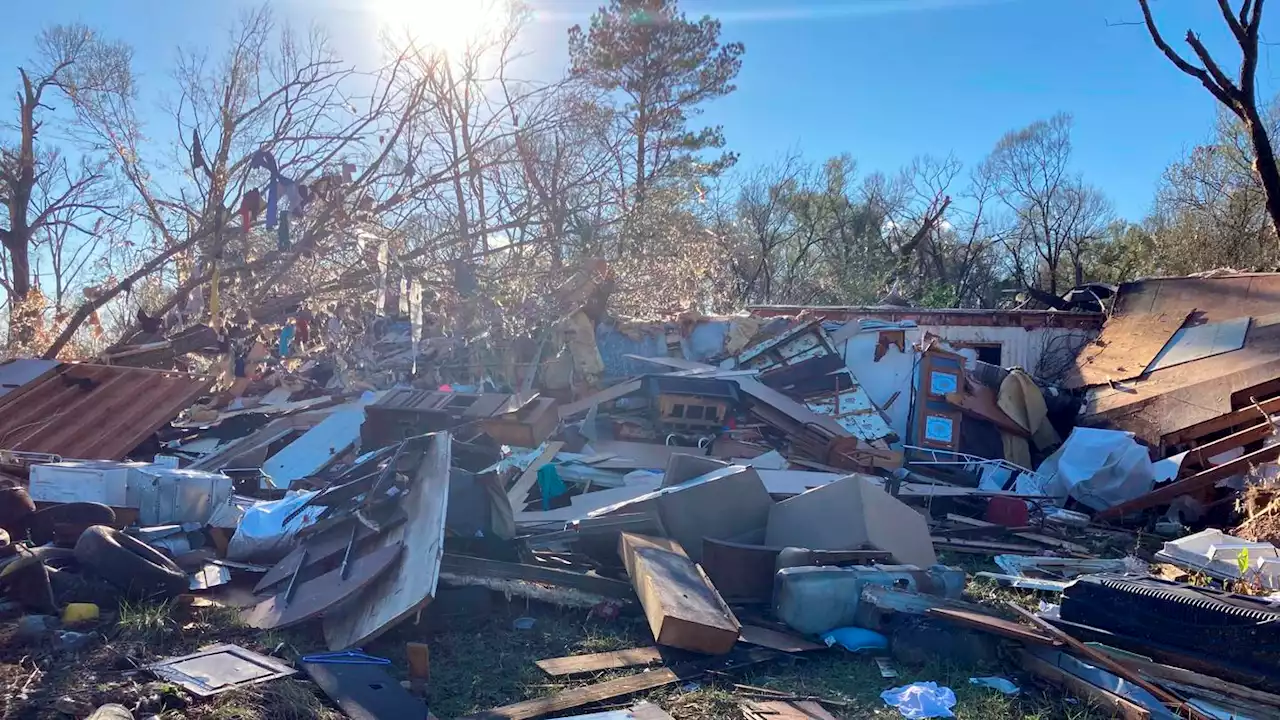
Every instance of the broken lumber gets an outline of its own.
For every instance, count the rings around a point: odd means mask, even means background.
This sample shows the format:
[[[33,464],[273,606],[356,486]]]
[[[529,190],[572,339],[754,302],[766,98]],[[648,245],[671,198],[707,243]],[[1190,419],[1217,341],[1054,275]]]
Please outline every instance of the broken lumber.
[[[1115,519],[1125,515],[1168,503],[1179,497],[1211,487],[1219,481],[1225,479],[1259,464],[1273,461],[1280,457],[1280,443],[1251,452],[1235,459],[1210,468],[1182,480],[1178,480],[1139,497],[1104,510],[1097,515],[1096,519]]]
[[[583,687],[566,690],[550,696],[520,702],[466,716],[463,720],[533,720],[589,704],[608,701],[680,682],[685,682],[698,678],[710,670],[731,671],[770,660],[779,656],[772,651],[757,648],[723,658],[711,658],[683,663],[670,668],[664,667]]]
[[[729,652],[737,641],[741,630],[737,619],[698,565],[689,558],[680,544],[672,540],[625,533],[620,536],[619,550],[654,636],[659,644],[712,655],[721,655]]]
[[[942,618],[968,628],[997,635],[1026,643],[1048,646],[1062,646],[1062,642],[1028,627],[999,617],[959,609],[938,607],[929,609],[926,614],[930,616]]]
[[[536,661],[536,665],[547,674],[554,677],[571,676],[623,668],[652,665],[663,661],[658,647],[643,647],[616,651],[551,658]]]
[[[1275,429],[1269,419],[1261,423],[1219,439],[1208,442],[1189,451],[1180,469],[1198,468],[1203,469],[1212,467],[1210,459],[1227,451],[1261,441],[1274,433]]]
[[[1012,533],[1015,537],[1025,540],[1062,549],[1077,554],[1088,555],[1090,549],[1067,540],[1033,532],[1016,531]],[[950,513],[945,516],[947,520],[974,528],[992,529],[1005,527],[998,524]]]
[[[1105,689],[1098,687],[1024,650],[1021,654],[1021,667],[1030,673],[1054,686],[1070,692],[1081,698],[1089,701],[1102,709],[1111,711],[1114,717],[1118,717],[1124,720],[1150,720],[1150,712],[1129,700]]]
[[[1164,435],[1161,439],[1161,446],[1166,449],[1193,441],[1216,432],[1233,429],[1242,426],[1255,424],[1268,419],[1269,415],[1280,412],[1280,396],[1237,410],[1212,418]]]
[[[508,492],[507,496],[513,510],[518,513],[524,509],[527,502],[527,495],[537,482],[537,475],[540,468],[551,462],[564,446],[564,442],[554,441],[548,443],[542,452],[523,472]]]
[[[1073,652],[1094,665],[1144,690],[1176,712],[1181,711],[1193,720],[1208,720],[1204,715],[1173,694],[1146,680],[1135,671],[1121,664],[1102,652],[1086,645],[1050,623],[1012,602],[1006,602],[1007,606],[1053,637],[1069,646]]]
[[[816,701],[762,700],[760,701],[744,701],[741,706],[744,716],[748,720],[836,720],[833,716],[828,712]]]

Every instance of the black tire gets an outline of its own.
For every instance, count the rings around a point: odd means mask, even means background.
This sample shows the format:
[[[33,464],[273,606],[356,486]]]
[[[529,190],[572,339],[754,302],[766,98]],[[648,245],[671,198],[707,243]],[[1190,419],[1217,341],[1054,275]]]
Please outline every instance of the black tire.
[[[0,528],[4,528],[14,540],[25,539],[29,520],[36,510],[27,490],[22,487],[6,487],[0,489]]]
[[[155,549],[124,533],[105,526],[91,526],[83,532],[76,544],[75,555],[81,566],[120,589],[128,596],[140,598],[173,597],[189,589],[187,577],[178,566]]]
[[[59,536],[64,537],[70,536],[69,544],[76,541],[85,528],[97,525],[113,526],[116,520],[115,512],[108,506],[96,503],[81,502],[54,505],[38,511],[30,516],[27,523],[32,541],[36,545],[43,545],[53,541]]]

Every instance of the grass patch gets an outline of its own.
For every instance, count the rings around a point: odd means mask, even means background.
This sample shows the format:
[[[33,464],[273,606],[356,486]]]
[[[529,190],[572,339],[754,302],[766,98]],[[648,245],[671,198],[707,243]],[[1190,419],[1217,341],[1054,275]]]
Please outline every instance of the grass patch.
[[[285,679],[232,691],[217,696],[209,703],[189,716],[203,720],[338,720],[344,717],[342,713],[329,707],[317,693],[314,685],[295,679]]]
[[[167,645],[178,632],[179,626],[173,615],[173,606],[169,603],[137,603],[125,601],[120,604],[118,618],[116,624],[116,636],[123,641],[140,643],[146,645]]]
[[[625,617],[614,622],[584,621],[581,611],[500,605],[491,616],[455,623],[434,633],[410,626],[378,642],[368,651],[394,660],[389,672],[398,679],[405,678],[404,641],[425,641],[431,646],[430,708],[438,718],[458,717],[479,711],[639,672],[635,667],[572,678],[556,678],[545,675],[533,663],[546,658],[651,645],[653,641],[643,618]],[[752,685],[804,696],[816,696],[848,704],[844,707],[828,706],[834,716],[849,720],[875,717],[890,720],[899,715],[880,700],[882,690],[916,681],[934,681],[951,688],[957,695],[956,716],[962,720],[1102,720],[1110,715],[1092,712],[1085,705],[1068,701],[1056,692],[1042,693],[1030,680],[1011,667],[959,667],[941,662],[913,665],[891,660],[900,677],[883,679],[872,657],[830,650],[749,668],[735,678],[709,675],[692,687],[673,685],[609,703],[609,707],[626,707],[641,700],[652,701],[680,720],[740,720],[739,703],[745,696],[734,684]],[[1022,694],[1012,698],[968,683],[969,676],[1004,675],[1024,689]],[[514,630],[510,622],[518,616],[533,616],[537,622],[531,631]],[[585,713],[599,709],[586,707],[562,714]]]

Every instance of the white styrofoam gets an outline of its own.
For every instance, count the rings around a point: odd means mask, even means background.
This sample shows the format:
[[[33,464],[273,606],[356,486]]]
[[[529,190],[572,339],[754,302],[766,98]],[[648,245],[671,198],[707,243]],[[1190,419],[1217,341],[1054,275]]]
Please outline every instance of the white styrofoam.
[[[1248,541],[1225,533],[1220,530],[1210,528],[1166,543],[1156,558],[1179,566],[1197,570],[1221,579],[1241,579],[1239,560],[1242,551],[1247,550],[1250,567],[1258,571],[1258,577],[1267,589],[1280,589],[1280,550],[1270,543]]]

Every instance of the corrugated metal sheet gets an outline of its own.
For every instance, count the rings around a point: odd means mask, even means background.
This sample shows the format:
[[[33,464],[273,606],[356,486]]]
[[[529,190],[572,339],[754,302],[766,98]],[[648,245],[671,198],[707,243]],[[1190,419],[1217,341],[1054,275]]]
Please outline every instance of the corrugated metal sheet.
[[[119,460],[191,404],[214,383],[213,377],[145,369],[83,364],[63,364],[53,372],[47,373],[0,398],[0,449],[53,453],[69,458]]]

